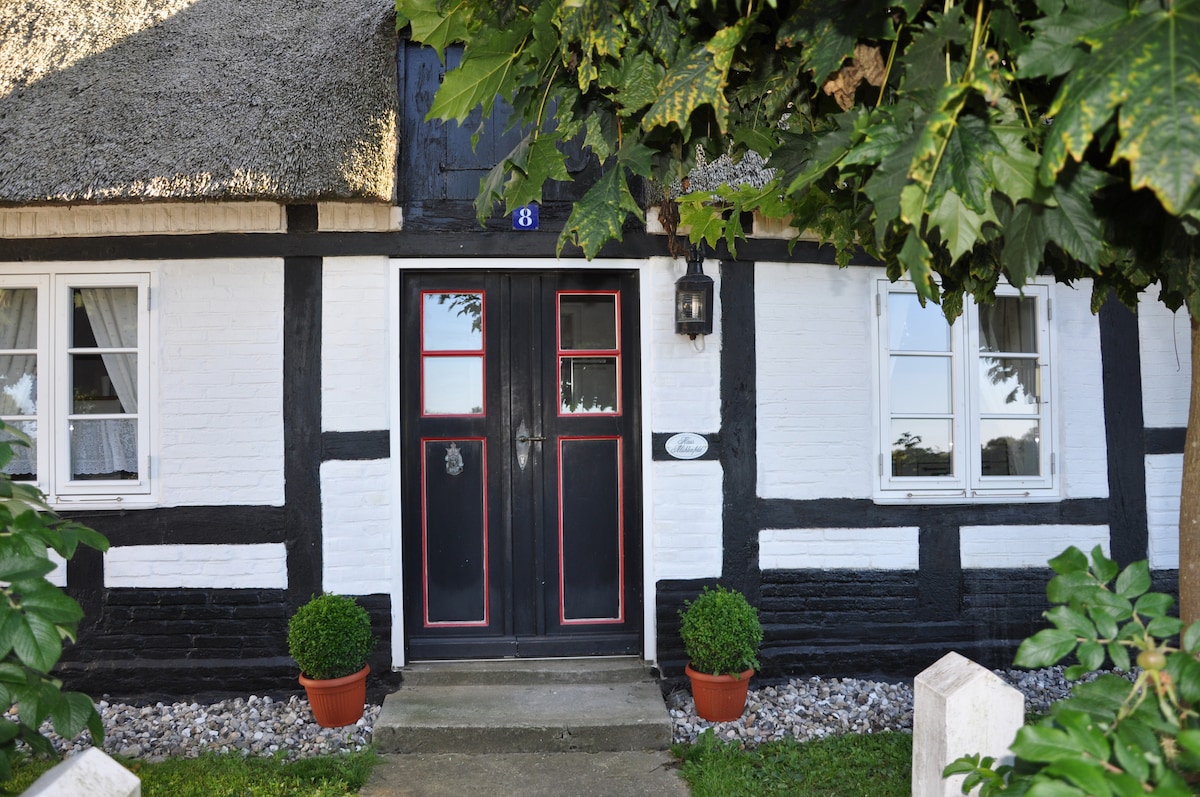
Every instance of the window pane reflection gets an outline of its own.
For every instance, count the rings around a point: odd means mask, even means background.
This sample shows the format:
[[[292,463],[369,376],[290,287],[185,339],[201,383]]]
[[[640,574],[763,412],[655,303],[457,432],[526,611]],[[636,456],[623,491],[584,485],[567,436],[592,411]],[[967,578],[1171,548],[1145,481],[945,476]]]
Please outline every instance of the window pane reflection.
[[[981,420],[981,438],[984,442],[982,446],[982,476],[1040,476],[1040,423],[1036,420]]]
[[[892,445],[891,449],[892,475],[899,477],[941,477],[953,475],[953,440],[950,420],[908,419],[893,419],[891,429]]]
[[[423,413],[427,415],[477,415],[483,413],[483,356],[467,356],[461,357],[447,356],[443,357],[425,357],[423,363]]]
[[[980,336],[980,350],[986,352],[1037,353],[1037,312],[1036,299],[1016,297],[997,297],[991,304],[978,304],[978,312]]]
[[[136,388],[137,354],[71,355],[72,381],[72,414],[126,414],[137,411],[137,392]],[[118,394],[118,385],[123,379],[126,383],[124,388],[128,393],[124,397]]]
[[[616,295],[590,295],[562,295],[559,301],[559,322],[560,348],[564,350],[615,350],[617,346]]]
[[[921,413],[942,414],[951,413],[951,360],[945,357],[892,356],[891,361],[890,395],[893,414]]]
[[[427,351],[481,351],[483,347],[483,295],[479,293],[430,293],[423,295],[422,321],[423,327],[423,349]]]
[[[614,413],[618,411],[617,362],[616,357],[594,358],[571,357],[562,359],[560,365],[561,413]]]
[[[981,412],[986,413],[1026,414],[1038,412],[1039,393],[1037,360],[1028,359],[980,357],[979,402]]]
[[[933,351],[944,352],[950,350],[950,326],[940,308],[934,305],[922,307],[916,294],[888,293],[889,348],[893,351]]]

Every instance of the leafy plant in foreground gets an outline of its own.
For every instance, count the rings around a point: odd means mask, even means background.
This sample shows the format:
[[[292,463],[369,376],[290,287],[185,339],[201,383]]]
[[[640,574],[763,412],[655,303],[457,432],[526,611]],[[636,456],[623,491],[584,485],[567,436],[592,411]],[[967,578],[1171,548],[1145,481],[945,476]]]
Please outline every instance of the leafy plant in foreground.
[[[62,683],[49,673],[62,655],[64,638],[73,641],[83,612],[77,603],[46,578],[57,567],[48,557],[49,548],[65,559],[71,559],[80,543],[103,552],[109,547],[106,539],[96,531],[57,516],[46,503],[43,494],[33,485],[13,482],[2,470],[13,457],[13,445],[29,446],[29,439],[18,430],[0,422],[0,619],[0,707],[16,706],[18,718],[8,713],[0,718],[0,782],[11,777],[11,763],[20,740],[36,753],[51,755],[55,752],[49,740],[38,731],[48,717],[58,735],[71,739],[87,727],[97,745],[103,741],[103,723],[90,697],[82,693],[61,691]]]
[[[965,774],[964,793],[979,785],[981,797],[996,794],[1027,795],[1031,797],[1136,796],[1186,797],[1194,794],[1190,785],[1200,780],[1200,670],[1200,622],[1184,630],[1182,622],[1169,614],[1175,602],[1171,596],[1152,591],[1148,562],[1136,562],[1118,573],[1118,566],[1096,547],[1090,558],[1074,546],[1049,562],[1057,574],[1049,583],[1046,596],[1055,606],[1044,615],[1054,624],[1022,642],[1014,663],[1029,668],[1049,666],[1074,655],[1078,662],[1066,668],[1067,678],[1077,679],[1108,664],[1130,673],[1133,661],[1139,667],[1133,680],[1104,673],[1091,682],[1076,684],[1070,697],[1056,704],[1039,723],[1022,727],[1012,745],[1016,766],[995,766],[995,760],[973,756],[961,758],[946,768],[944,775]]]

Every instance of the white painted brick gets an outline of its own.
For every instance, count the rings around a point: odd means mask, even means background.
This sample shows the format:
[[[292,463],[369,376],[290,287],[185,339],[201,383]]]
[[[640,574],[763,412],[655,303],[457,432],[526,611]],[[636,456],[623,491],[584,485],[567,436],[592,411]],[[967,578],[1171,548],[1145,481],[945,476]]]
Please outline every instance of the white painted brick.
[[[722,525],[722,469],[717,461],[672,461],[652,463],[655,488],[653,499],[654,580],[718,577],[721,573],[723,550]]]
[[[872,326],[870,313],[873,281],[884,273],[879,269],[793,264],[758,264],[756,274],[758,457],[758,494],[767,498],[812,499],[834,497],[869,498],[872,490],[873,428]]]
[[[1146,456],[1146,485],[1149,540],[1148,545],[1148,558],[1152,569],[1177,569],[1179,565],[1179,517],[1183,464],[1183,454]]]
[[[875,528],[771,529],[761,531],[759,538],[760,567],[765,570],[780,569],[850,569],[917,570],[919,562],[919,530],[916,526],[915,527]]]
[[[1110,531],[1107,525],[1034,525],[1030,526],[963,526],[960,531],[960,553],[962,567],[970,569],[1046,567],[1048,562],[1072,545],[1088,553],[1098,544],[1108,555]]]
[[[1143,384],[1143,410],[1146,427],[1154,428],[1186,426],[1189,401],[1190,377],[1190,328],[1187,314],[1183,311],[1172,313],[1155,296],[1145,295],[1138,307],[1138,320],[1141,349],[1141,368]]]
[[[326,591],[354,594],[390,593],[394,586],[392,582],[393,543],[399,539],[392,501],[393,491],[391,462],[387,460],[331,461],[321,465],[323,541],[323,580]]]
[[[318,204],[319,229],[323,231],[389,231],[401,229],[402,216],[400,208],[383,204],[373,203],[323,202]]]
[[[56,566],[55,570],[51,571],[46,577],[48,581],[56,586],[61,587],[67,586],[66,565],[66,560],[53,550],[48,550],[48,557]]]
[[[674,332],[674,282],[687,271],[684,261],[656,257],[643,272],[642,290],[648,292],[653,320],[651,330],[643,330],[643,346],[648,347],[654,363],[651,383],[644,386],[644,394],[648,396],[654,432],[716,432],[720,425],[720,350],[722,338],[720,324],[720,275],[717,261],[711,260],[705,264],[705,273],[714,279],[715,320],[713,335],[697,337],[695,341]]]
[[[112,588],[238,588],[283,589],[287,588],[286,547],[281,543],[239,545],[156,545],[112,547],[105,555],[105,587]]]
[[[1074,288],[1058,285],[1052,289],[1053,317],[1056,351],[1052,353],[1052,365],[1057,380],[1059,409],[1055,416],[1059,427],[1060,455],[1058,459],[1064,498],[1103,498],[1108,496],[1108,481],[1103,398],[1103,387],[1098,318],[1090,312],[1091,281],[1083,281]]]
[[[389,262],[387,258],[352,257],[325,259],[322,299],[322,380],[323,428],[327,431],[368,431],[386,429],[390,426],[389,376],[396,350],[394,334],[388,330],[390,304],[395,300],[389,289]]]
[[[281,260],[169,261],[161,265],[155,306],[161,323],[159,329],[161,352],[158,375],[160,460],[158,470],[161,503],[168,506],[222,504],[282,505],[283,499],[282,358],[283,337],[283,265]]]

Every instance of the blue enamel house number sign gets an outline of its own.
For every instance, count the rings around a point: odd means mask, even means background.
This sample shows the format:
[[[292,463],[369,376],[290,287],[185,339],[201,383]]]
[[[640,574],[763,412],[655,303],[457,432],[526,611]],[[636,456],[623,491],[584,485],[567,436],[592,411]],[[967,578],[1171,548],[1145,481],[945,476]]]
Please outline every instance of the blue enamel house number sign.
[[[537,230],[539,225],[538,208],[537,204],[531,204],[516,208],[513,212],[512,217],[512,225],[514,230]]]

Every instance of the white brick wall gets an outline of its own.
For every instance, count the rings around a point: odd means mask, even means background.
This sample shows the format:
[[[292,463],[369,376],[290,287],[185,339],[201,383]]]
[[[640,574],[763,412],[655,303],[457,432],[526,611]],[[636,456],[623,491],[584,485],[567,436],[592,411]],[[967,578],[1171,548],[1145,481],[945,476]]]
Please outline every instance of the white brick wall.
[[[1183,462],[1183,454],[1146,456],[1146,485],[1149,540],[1148,545],[1148,558],[1152,569],[1177,569],[1179,565],[1179,538],[1178,529]]]
[[[323,580],[326,591],[358,595],[392,592],[392,579],[393,541],[398,539],[398,530],[393,517],[392,496],[396,486],[392,482],[391,462],[387,460],[333,461],[321,465],[323,541]]]
[[[712,259],[705,264],[705,273],[714,279],[715,315],[714,334],[707,336],[698,336],[695,342],[674,332],[674,282],[687,271],[683,261],[657,257],[643,272],[642,290],[648,294],[653,312],[653,327],[643,331],[643,345],[653,359],[654,369],[650,383],[644,386],[644,394],[648,396],[654,432],[716,432],[720,424],[720,379],[719,374],[721,338],[719,297],[720,277],[718,263]]]
[[[209,260],[201,261],[171,261],[161,264],[159,288],[152,302],[158,313],[160,354],[157,378],[158,390],[160,502],[165,506],[219,504],[281,505],[283,501],[282,359],[283,317],[283,265],[281,260]]]
[[[655,580],[718,577],[721,573],[723,551],[722,528],[722,470],[716,461],[671,461],[652,463],[655,490],[653,496],[653,563]]]
[[[56,564],[56,569],[47,575],[47,579],[53,584],[60,587],[64,587],[67,585],[66,570],[66,560],[54,551],[49,549],[48,554],[48,558]]]
[[[872,462],[874,457],[871,301],[872,284],[883,270],[815,265],[759,264],[756,273],[757,334],[758,466],[758,494],[767,498],[811,499],[833,497],[868,498],[872,495]]]
[[[1065,498],[1108,497],[1108,483],[1101,362],[1098,318],[1090,312],[1091,282],[1084,281],[1074,288],[1056,285],[1052,290],[1053,314],[1052,327],[1057,350],[1052,353],[1052,364],[1058,385],[1059,411],[1055,416],[1059,427],[1060,453],[1058,463]]]
[[[157,545],[113,547],[105,555],[105,586],[109,588],[237,588],[282,589],[287,588],[286,549],[283,543],[239,545]]]
[[[838,528],[810,529],[771,529],[760,532],[759,543],[760,567],[765,570],[778,569],[854,569],[917,570],[919,561],[919,529],[914,527],[852,529]]]
[[[1073,545],[1088,554],[1098,544],[1108,556],[1110,531],[1107,525],[1039,525],[1035,526],[963,526],[960,535],[960,552],[962,568],[1009,568],[1046,567],[1048,561]]]
[[[387,258],[356,257],[352,258],[327,258],[324,262],[323,300],[322,398],[323,428],[327,431],[369,431],[386,429],[390,427],[388,378],[393,356],[396,350],[388,322],[390,304],[398,300],[389,289],[389,262]]]
[[[1171,313],[1154,295],[1146,295],[1138,305],[1138,320],[1141,349],[1144,417],[1147,428],[1186,427],[1189,400],[1190,378],[1190,327],[1186,312]]]

